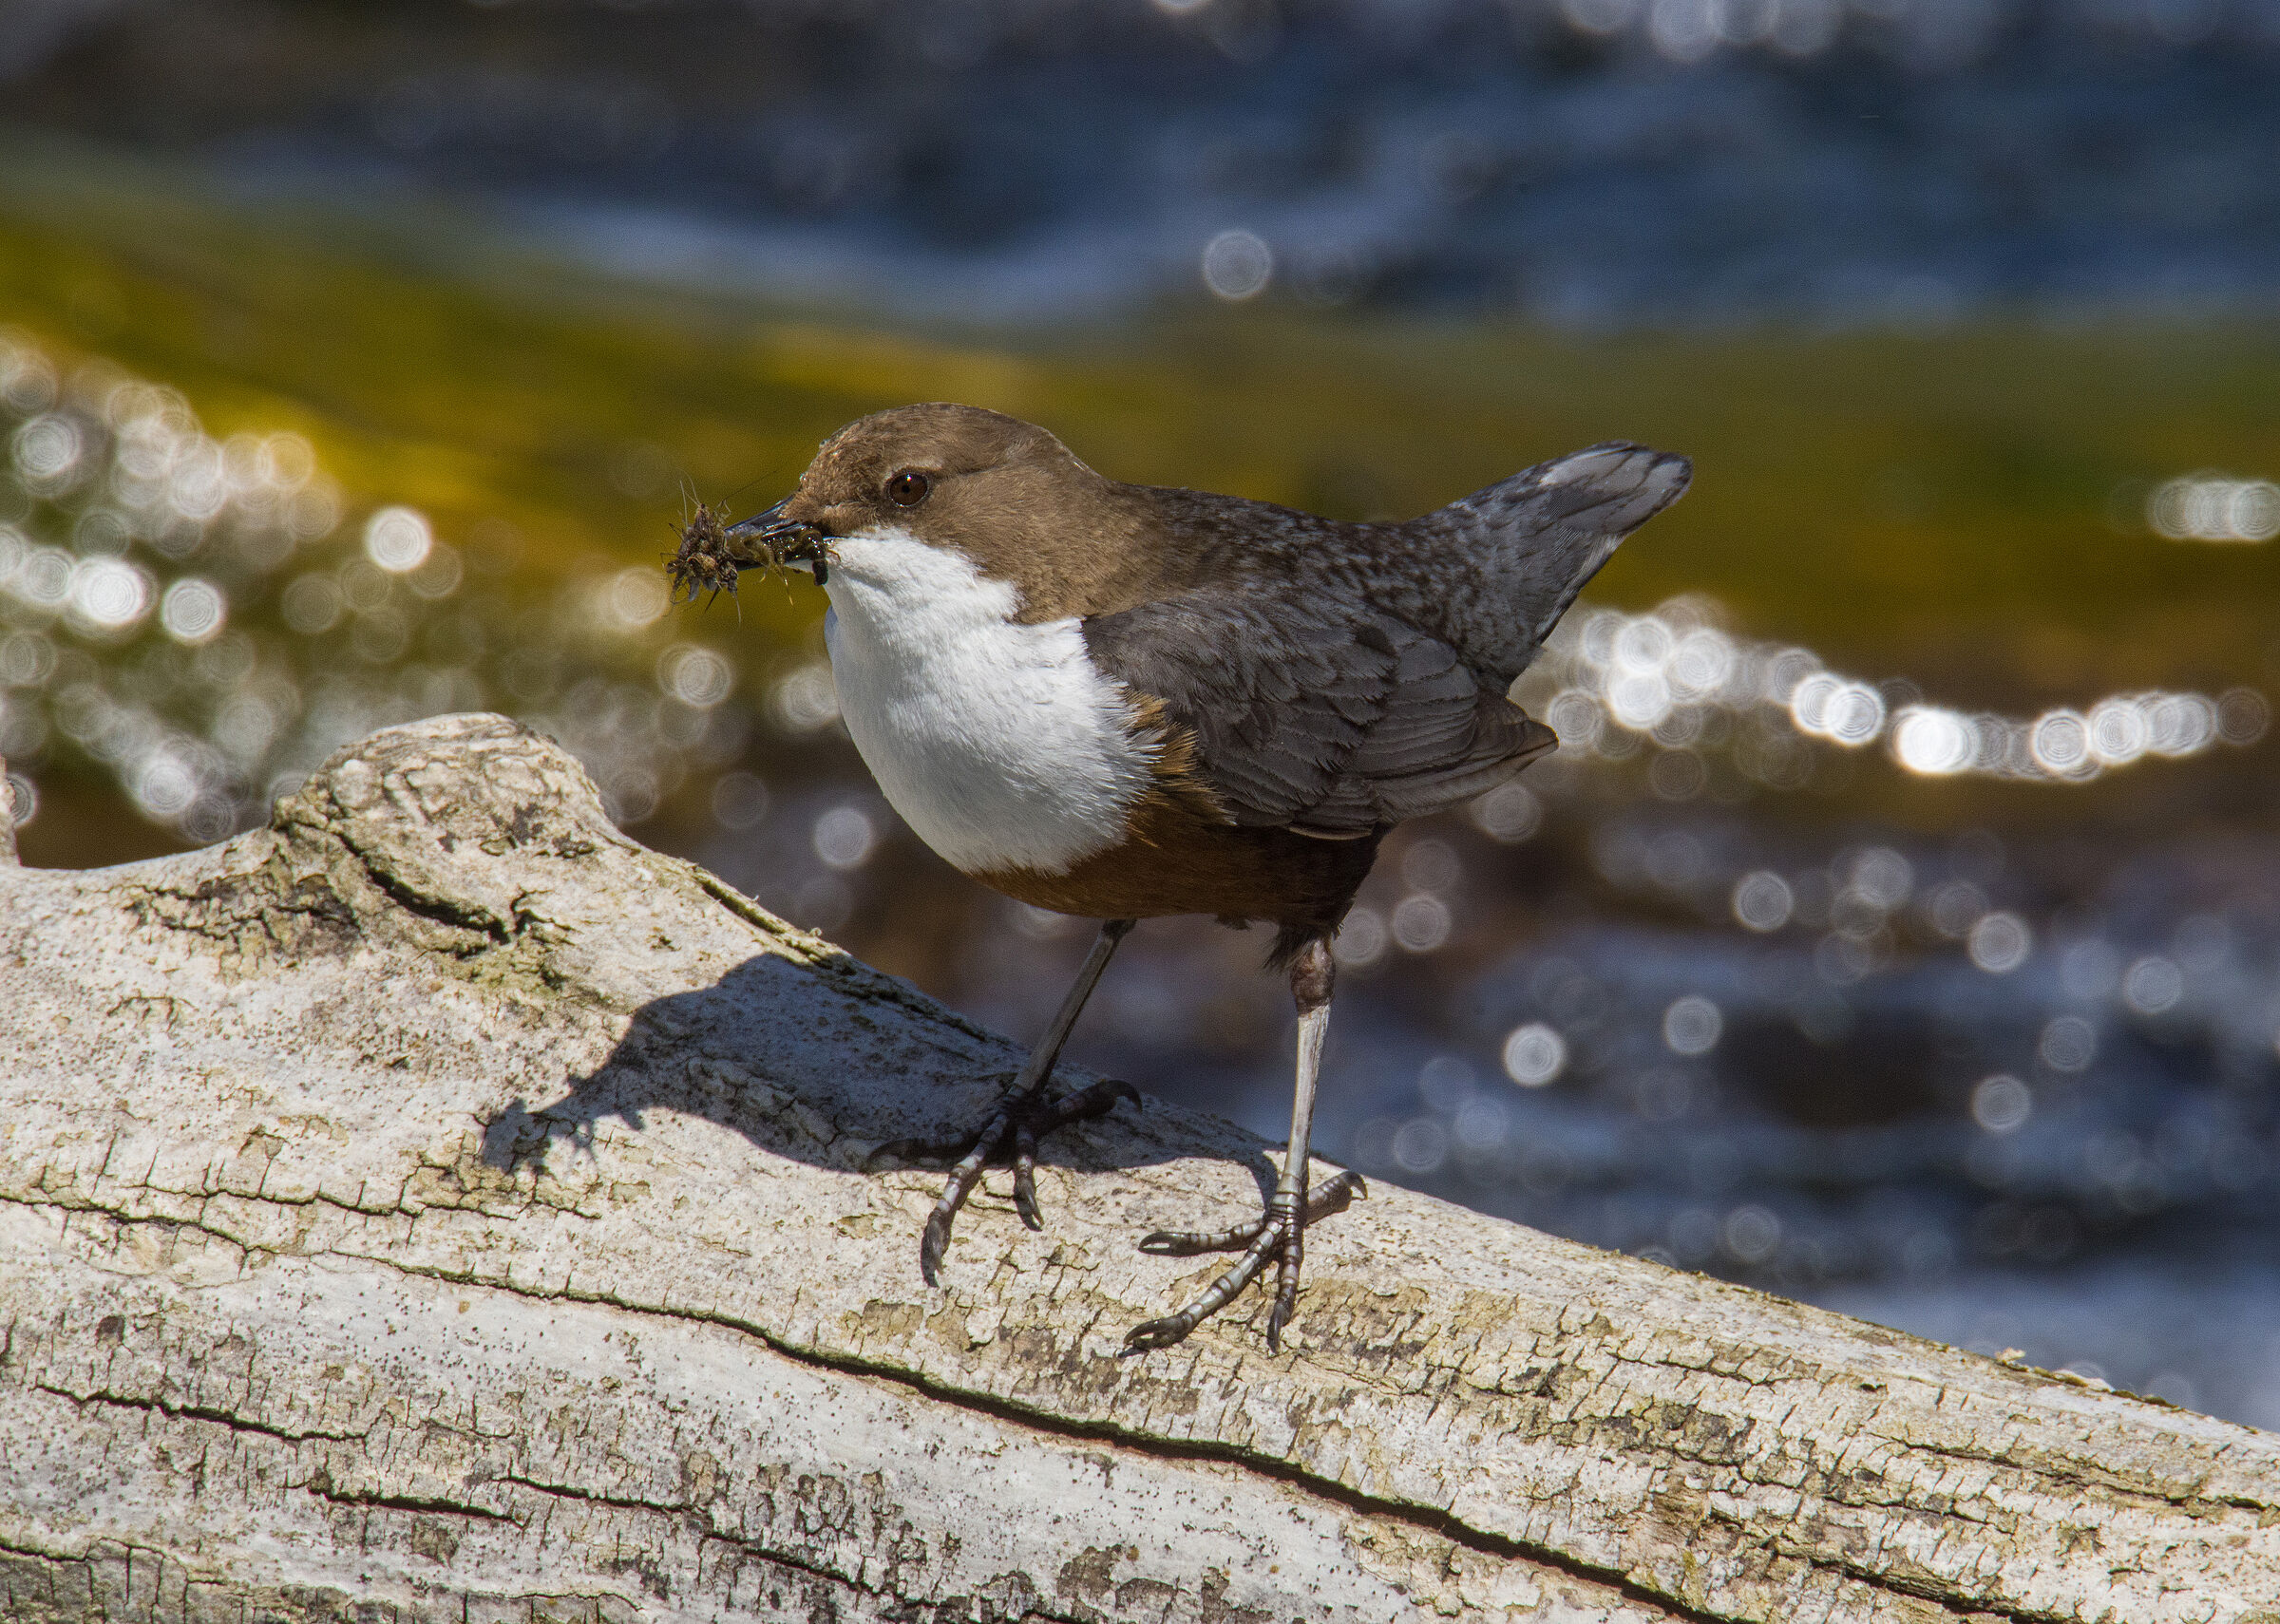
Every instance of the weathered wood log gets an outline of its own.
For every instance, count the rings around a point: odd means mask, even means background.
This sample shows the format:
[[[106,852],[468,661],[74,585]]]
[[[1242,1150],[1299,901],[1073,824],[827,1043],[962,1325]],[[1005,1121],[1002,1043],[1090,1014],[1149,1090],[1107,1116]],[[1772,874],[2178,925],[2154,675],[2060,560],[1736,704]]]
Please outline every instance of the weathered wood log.
[[[962,1219],[942,1291],[919,1283],[914,1242],[936,1180],[859,1169],[879,1141],[972,1120],[1019,1061],[1017,1049],[615,830],[573,761],[501,718],[449,718],[383,732],[339,755],[260,830],[192,855],[91,873],[0,868],[0,1606],[9,1619],[1339,1618],[2246,1620],[2280,1618],[2280,1440],[2239,1426],[1981,1358],[1647,1262],[1607,1255],[1387,1187],[1317,1233],[1288,1353],[1264,1354],[1255,1294],[1172,1352],[1118,1358],[1123,1331],[1185,1295],[1217,1261],[1144,1256],[1132,1240],[1157,1223],[1214,1222],[1257,1195],[1264,1146],[1226,1125],[1159,1106],[1090,1124],[1046,1147],[1044,1235],[992,1199]]]

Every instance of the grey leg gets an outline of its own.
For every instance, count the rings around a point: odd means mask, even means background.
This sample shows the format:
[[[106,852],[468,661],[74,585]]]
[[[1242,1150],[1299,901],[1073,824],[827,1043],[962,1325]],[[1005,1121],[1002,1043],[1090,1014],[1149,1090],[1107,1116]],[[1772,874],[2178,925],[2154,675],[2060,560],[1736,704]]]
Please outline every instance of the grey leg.
[[[1311,1124],[1334,978],[1334,963],[1325,941],[1311,944],[1293,966],[1292,986],[1299,1011],[1294,1097],[1289,1141],[1283,1168],[1270,1205],[1270,1215],[1287,1231],[1281,1251],[1276,1305],[1270,1312],[1265,1335],[1271,1351],[1280,1352],[1280,1334],[1294,1313],[1303,1255]]]
[[[1253,1224],[1215,1233],[1155,1232],[1143,1238],[1140,1249],[1158,1255],[1187,1256],[1207,1251],[1242,1250],[1242,1256],[1194,1301],[1172,1315],[1144,1323],[1127,1334],[1126,1353],[1173,1346],[1230,1301],[1263,1271],[1269,1256],[1279,1257],[1277,1295],[1265,1331],[1270,1350],[1279,1352],[1281,1334],[1294,1313],[1307,1223],[1343,1209],[1367,1190],[1359,1176],[1342,1172],[1317,1191],[1309,1191],[1308,1172],[1311,1122],[1335,969],[1325,941],[1308,944],[1292,964],[1291,982],[1299,1015],[1295,1091],[1288,1148],[1277,1185],[1264,1216]]]
[[[1106,920],[1070,991],[991,1118],[975,1136],[945,1141],[900,1140],[879,1146],[865,1164],[889,1157],[907,1161],[956,1156],[941,1196],[927,1221],[921,1246],[922,1275],[928,1286],[936,1284],[955,1217],[976,1188],[992,1158],[1010,1155],[1014,1162],[1016,1207],[1025,1224],[1034,1229],[1043,1228],[1036,1199],[1034,1175],[1036,1140],[1067,1123],[1106,1115],[1122,1097],[1138,1105],[1141,1098],[1129,1083],[1105,1081],[1058,1101],[1046,1101],[1043,1090],[1070,1033],[1120,941],[1135,927],[1135,919]]]

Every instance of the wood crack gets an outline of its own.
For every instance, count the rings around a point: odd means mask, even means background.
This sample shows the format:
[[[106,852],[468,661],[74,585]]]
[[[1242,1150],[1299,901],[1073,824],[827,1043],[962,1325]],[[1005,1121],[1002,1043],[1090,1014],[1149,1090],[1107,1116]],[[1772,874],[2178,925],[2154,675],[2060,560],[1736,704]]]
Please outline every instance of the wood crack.
[[[1068,1417],[1005,1397],[949,1385],[908,1367],[799,1345],[755,1322],[709,1311],[640,1303],[610,1293],[565,1288],[545,1290],[362,1252],[330,1249],[327,1254],[447,1284],[500,1292],[531,1301],[562,1301],[603,1307],[630,1314],[714,1327],[751,1337],[790,1362],[900,1386],[933,1400],[1068,1440],[1109,1444],[1159,1461],[1237,1463],[1352,1511],[1390,1519],[1490,1558],[1525,1559],[1666,1611],[1691,1624],[1733,1624],[1737,1615],[1700,1609],[1621,1570],[1582,1560],[1558,1547],[1503,1537],[1429,1503],[1373,1496],[1279,1458],[1226,1442],[1169,1439],[1109,1422]],[[1876,1590],[1937,1604],[1960,1617],[1975,1613],[2025,1624],[2067,1624],[2066,1615],[2011,1608],[1996,1598],[1943,1587],[1928,1577],[1878,1570],[1797,1544],[1752,1537],[1751,1543]],[[207,1421],[292,1442],[295,1436],[215,1410],[169,1406],[164,1402],[97,1393],[88,1398]],[[158,1223],[198,1229],[250,1254],[276,1255],[212,1226],[164,1218],[137,1218],[97,1203],[58,1203],[69,1210],[94,1212],[123,1224]],[[320,1202],[358,1216],[414,1217],[412,1209],[349,1207],[328,1198],[239,1197],[289,1207]],[[1994,1454],[1919,1444],[1925,1453],[1957,1456],[2016,1471],[2027,1469]],[[1892,1501],[1891,1508],[1933,1516],[1933,1508]],[[654,1502],[628,1501],[626,1507],[667,1511]],[[1676,1457],[1699,1465],[1725,1465],[1682,1453]],[[311,1434],[307,1437],[354,1443],[351,1435]],[[604,1503],[619,1503],[605,1496],[565,1491]],[[1645,1368],[1656,1362],[1627,1358],[1617,1362]],[[58,1397],[78,1398],[65,1389],[42,1387]],[[1827,1495],[1834,1504],[1854,1502]]]

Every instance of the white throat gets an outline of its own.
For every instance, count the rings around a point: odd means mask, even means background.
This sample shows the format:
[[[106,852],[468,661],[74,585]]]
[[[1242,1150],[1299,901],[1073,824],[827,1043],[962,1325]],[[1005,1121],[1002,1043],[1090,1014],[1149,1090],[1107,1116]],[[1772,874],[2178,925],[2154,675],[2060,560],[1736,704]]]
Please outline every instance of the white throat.
[[[960,552],[930,546],[899,528],[875,527],[832,543],[826,634],[843,718],[889,803],[928,845],[958,868],[976,874],[1016,867],[1054,875],[1123,840],[1129,811],[1150,784],[1150,751],[1131,733],[1132,709],[1122,689],[1093,667],[1075,618],[1028,626],[1014,619],[1019,598],[1013,585],[987,578]]]

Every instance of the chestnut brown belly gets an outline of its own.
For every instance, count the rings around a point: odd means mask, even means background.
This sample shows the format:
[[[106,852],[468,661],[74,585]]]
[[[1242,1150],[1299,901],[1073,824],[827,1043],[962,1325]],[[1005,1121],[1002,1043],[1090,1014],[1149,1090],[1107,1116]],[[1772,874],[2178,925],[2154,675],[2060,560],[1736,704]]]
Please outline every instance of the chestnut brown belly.
[[[1125,841],[1053,876],[1021,869],[971,873],[969,877],[1033,906],[1092,917],[1123,919],[1202,913],[1231,920],[1263,920],[1316,934],[1335,929],[1371,868],[1381,836],[1377,832],[1350,840],[1324,840],[1272,828],[1251,828],[1217,823],[1157,802],[1141,809]]]

